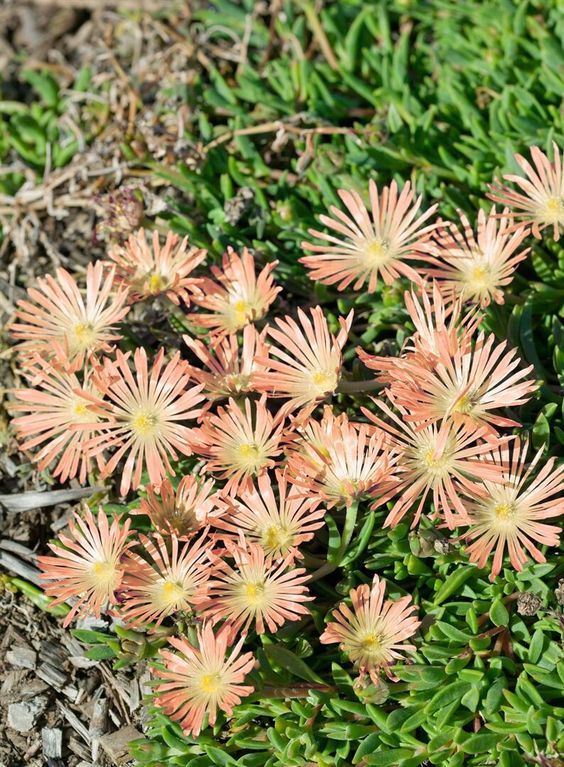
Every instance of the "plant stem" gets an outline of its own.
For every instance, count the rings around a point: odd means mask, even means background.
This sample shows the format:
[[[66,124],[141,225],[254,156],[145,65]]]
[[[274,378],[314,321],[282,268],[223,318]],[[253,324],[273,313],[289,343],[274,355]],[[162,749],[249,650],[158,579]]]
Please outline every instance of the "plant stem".
[[[325,685],[314,683],[306,683],[302,684],[298,684],[286,687],[266,687],[256,691],[255,696],[259,693],[262,698],[299,698],[308,697],[310,690],[315,690],[321,692],[335,692],[335,687],[329,685]]]
[[[342,379],[339,384],[337,389],[337,393],[354,394],[362,393],[372,391],[384,388],[385,384],[375,380],[349,381]]]
[[[337,569],[344,557],[346,553],[355,529],[358,509],[358,502],[354,501],[346,510],[346,514],[345,521],[338,550],[334,555],[329,554],[328,559],[324,564],[311,574],[310,581],[318,580]]]

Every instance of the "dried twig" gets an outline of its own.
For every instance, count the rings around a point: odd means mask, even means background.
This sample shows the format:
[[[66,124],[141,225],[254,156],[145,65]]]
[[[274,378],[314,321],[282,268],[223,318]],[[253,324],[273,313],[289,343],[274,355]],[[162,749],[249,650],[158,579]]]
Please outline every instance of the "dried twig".
[[[301,127],[281,121],[274,121],[235,130],[229,130],[219,136],[201,148],[201,150],[204,154],[208,152],[212,149],[238,136],[251,135],[255,135],[267,133],[276,133],[283,131],[303,137],[314,135],[341,135],[345,134],[356,135],[364,135],[373,132],[379,131],[380,127],[376,125],[370,125],[360,129],[349,127],[327,126],[318,126],[310,128]]]
[[[58,7],[69,8],[73,10],[94,10],[113,9],[151,12],[168,8],[170,4],[169,0],[26,0],[30,4],[39,6]]]
[[[81,488],[60,490],[41,492],[33,491],[24,493],[4,495],[0,495],[0,504],[10,513],[18,513],[56,505],[62,503],[66,503],[91,496],[104,491],[104,487],[89,487],[87,488]]]
[[[329,65],[334,70],[338,70],[339,66],[338,62],[334,54],[328,39],[314,7],[306,0],[297,0],[303,10],[311,29],[313,35],[322,53]]]

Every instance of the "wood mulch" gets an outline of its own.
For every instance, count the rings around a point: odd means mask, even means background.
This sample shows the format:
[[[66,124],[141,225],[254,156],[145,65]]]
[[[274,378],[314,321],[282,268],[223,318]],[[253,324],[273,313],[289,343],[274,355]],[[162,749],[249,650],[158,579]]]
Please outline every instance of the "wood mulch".
[[[149,155],[163,165],[197,157],[199,151],[183,142],[185,120],[196,119],[166,93],[181,89],[193,76],[194,44],[179,32],[189,20],[191,3],[151,0],[146,3],[87,2],[28,0],[0,0],[0,66],[3,98],[27,102],[35,98],[20,76],[22,53],[27,68],[52,71],[63,89],[71,88],[77,73],[86,66],[91,70],[93,95],[75,96],[62,118],[80,139],[80,149],[65,168],[48,168],[41,174],[26,166],[15,153],[4,160],[0,173],[24,173],[25,183],[13,196],[0,194],[0,387],[0,767],[81,767],[129,764],[126,743],[142,735],[145,713],[143,702],[148,674],[143,662],[116,672],[109,661],[91,661],[85,657],[85,647],[56,619],[36,606],[10,582],[13,577],[38,584],[37,554],[47,553],[47,542],[62,529],[81,494],[75,481],[62,488],[17,450],[8,415],[9,389],[23,385],[6,327],[13,318],[16,303],[38,276],[62,266],[78,276],[84,274],[87,262],[103,255],[110,235],[120,237],[115,227],[115,200],[127,202],[130,189],[140,190],[144,205],[138,216],[154,217],[167,208],[166,200],[177,194],[155,175],[124,159],[119,147],[125,135],[142,156]],[[155,6],[167,8],[167,17],[146,13]],[[116,9],[135,5],[136,13],[120,15]],[[107,630],[108,620],[93,628]],[[98,113],[104,114],[103,123],[94,122]],[[89,109],[92,99],[101,109]],[[62,491],[62,497],[48,494]]]

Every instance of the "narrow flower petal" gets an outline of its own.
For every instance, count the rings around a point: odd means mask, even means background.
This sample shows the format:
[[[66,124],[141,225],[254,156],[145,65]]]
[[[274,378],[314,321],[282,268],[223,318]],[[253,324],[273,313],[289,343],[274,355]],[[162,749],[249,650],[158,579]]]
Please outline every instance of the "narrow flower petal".
[[[310,278],[329,285],[335,284],[341,292],[350,286],[357,291],[368,281],[368,292],[375,292],[379,276],[387,286],[402,276],[418,283],[422,280],[415,269],[407,263],[407,259],[419,259],[421,246],[427,239],[435,224],[424,225],[436,210],[436,204],[417,217],[423,197],[416,197],[408,181],[399,194],[396,181],[379,191],[374,181],[369,180],[370,211],[366,206],[358,192],[343,190],[338,191],[347,213],[333,206],[329,209],[332,216],[321,216],[319,221],[336,234],[310,229],[310,234],[320,240],[325,240],[324,244],[302,243],[302,247],[313,254],[299,259],[310,271]]]
[[[513,215],[526,225],[531,225],[534,236],[540,239],[542,230],[548,227],[552,228],[554,240],[558,241],[564,224],[564,154],[561,158],[559,147],[553,141],[553,162],[536,145],[531,148],[532,164],[520,154],[514,156],[526,177],[512,174],[505,175],[504,180],[515,183],[521,192],[496,182],[489,186],[489,198],[511,209]]]
[[[232,647],[229,656],[226,656],[230,631],[222,629],[215,635],[210,623],[205,623],[197,632],[197,646],[190,644],[186,639],[174,637],[168,639],[173,649],[162,649],[159,654],[160,664],[153,667],[155,678],[155,703],[170,717],[179,722],[185,734],[197,737],[203,728],[206,716],[209,725],[215,724],[218,708],[230,716],[234,707],[240,703],[242,698],[253,692],[253,686],[243,684],[245,677],[251,670],[255,662],[254,656],[249,652],[240,654],[244,636]]]
[[[82,362],[87,356],[95,352],[109,353],[112,349],[111,342],[121,339],[114,326],[123,319],[129,310],[125,304],[128,290],[121,288],[114,292],[115,271],[113,267],[106,271],[102,262],[88,264],[86,278],[86,292],[81,291],[73,277],[63,268],[56,269],[56,279],[50,275],[37,279],[37,287],[28,289],[29,300],[18,301],[17,320],[10,328],[15,339],[22,342],[17,348],[24,358],[36,352],[46,358],[53,358],[61,348],[69,362]]]
[[[272,397],[285,397],[289,399],[280,412],[285,413],[304,407],[311,409],[318,403],[335,392],[340,380],[342,364],[342,352],[352,321],[352,312],[346,318],[340,318],[341,329],[337,336],[332,335],[321,307],[311,308],[311,318],[302,310],[298,308],[298,323],[292,317],[276,318],[276,326],[268,327],[268,333],[275,343],[269,347],[269,358],[257,356],[257,362],[265,368],[252,374],[252,384],[257,391],[265,392]]]
[[[61,545],[48,544],[55,556],[42,556],[38,558],[44,590],[50,596],[54,597],[52,604],[59,604],[72,599],[76,600],[64,623],[65,627],[78,615],[93,614],[99,618],[102,610],[115,604],[116,592],[122,580],[124,568],[120,558],[132,544],[126,542],[129,533],[130,521],[126,520],[122,527],[116,517],[111,524],[101,508],[96,518],[89,509],[82,517],[75,512],[69,524],[69,535],[61,534],[58,540]]]
[[[538,545],[559,546],[560,526],[546,524],[545,520],[564,515],[564,465],[557,466],[554,458],[550,458],[535,475],[536,468],[541,463],[542,449],[536,454],[531,463],[527,466],[528,443],[516,439],[491,451],[491,457],[500,467],[501,477],[496,481],[484,479],[478,488],[466,486],[461,488],[469,518],[455,520],[456,524],[469,527],[461,539],[471,541],[466,551],[471,561],[477,563],[479,567],[485,567],[491,554],[494,554],[490,579],[493,580],[502,570],[504,553],[508,552],[511,565],[520,572],[527,560],[527,551],[536,562],[546,562],[545,555],[539,550]]]
[[[192,453],[191,443],[192,429],[183,423],[197,418],[201,412],[200,404],[204,398],[201,392],[202,386],[188,387],[190,378],[186,363],[180,359],[179,352],[165,365],[164,349],[160,349],[149,371],[146,351],[139,347],[134,354],[134,373],[129,369],[128,356],[117,350],[115,362],[107,358],[103,367],[93,375],[94,382],[106,399],[97,401],[97,412],[105,419],[105,433],[91,440],[89,447],[98,454],[107,449],[118,448],[104,466],[104,474],[109,475],[115,471],[121,459],[125,458],[120,488],[121,495],[125,495],[131,487],[135,489],[140,485],[142,472],[146,468],[151,483],[159,484],[167,473],[175,476],[169,458],[176,460],[179,454],[188,455]]]
[[[352,603],[352,610],[343,602],[332,613],[332,619],[319,639],[324,644],[339,643],[340,648],[359,669],[360,677],[369,674],[374,682],[378,681],[379,672],[383,669],[389,674],[388,667],[402,659],[401,651],[412,651],[416,648],[404,641],[415,633],[421,623],[414,615],[416,608],[408,595],[396,601],[388,600],[384,601],[385,583],[375,575],[371,586],[364,584],[350,591],[349,597]]]
[[[240,257],[231,247],[223,257],[222,268],[212,266],[211,271],[215,279],[205,278],[199,283],[198,292],[194,294],[193,301],[208,313],[198,312],[188,316],[197,325],[220,335],[234,333],[247,325],[263,318],[281,288],[274,285],[272,273],[278,262],[274,261],[266,265],[257,276],[254,258],[245,247]]]
[[[304,603],[311,600],[305,584],[309,577],[305,570],[294,566],[292,553],[280,561],[266,555],[262,546],[247,542],[243,539],[239,545],[226,538],[225,543],[228,555],[235,560],[232,567],[223,556],[217,561],[214,578],[210,583],[210,602],[204,613],[216,621],[225,619],[230,625],[234,634],[253,625],[261,635],[267,629],[273,633],[288,620],[294,621],[309,613]]]
[[[129,290],[129,303],[136,302],[162,294],[178,305],[181,299],[189,305],[191,293],[199,283],[199,279],[191,275],[194,269],[206,259],[206,251],[189,245],[187,236],[182,239],[171,231],[167,233],[164,245],[160,243],[159,233],[155,230],[149,240],[143,228],[130,235],[124,246],[113,246],[108,253],[108,258],[116,265],[116,279]]]

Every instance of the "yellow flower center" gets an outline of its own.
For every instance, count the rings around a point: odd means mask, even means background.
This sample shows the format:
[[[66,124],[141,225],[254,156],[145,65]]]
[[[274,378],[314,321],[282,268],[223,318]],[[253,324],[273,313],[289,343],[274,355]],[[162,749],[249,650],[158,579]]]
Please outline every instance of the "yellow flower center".
[[[475,404],[473,394],[465,394],[459,397],[458,397],[455,403],[451,409],[451,413],[457,413],[463,415],[468,415],[472,413]]]
[[[243,299],[238,299],[233,303],[232,307],[236,322],[241,325],[246,323],[250,319],[253,317],[253,308],[251,304],[247,301]]]
[[[438,473],[448,465],[449,461],[449,457],[444,454],[437,454],[434,449],[430,449],[423,455],[423,463],[430,472],[434,473]]]
[[[156,432],[158,424],[158,417],[154,412],[146,411],[141,411],[134,415],[131,420],[131,428],[140,436],[148,436]]]
[[[233,462],[240,468],[250,473],[254,473],[260,470],[265,465],[267,458],[262,448],[255,443],[242,443],[236,447],[234,454],[234,458]]]
[[[240,445],[239,450],[241,457],[245,459],[249,459],[253,460],[259,458],[260,452],[256,444],[250,443]]]
[[[369,267],[376,267],[386,262],[389,258],[389,249],[387,244],[381,240],[376,239],[366,244],[364,248],[363,253],[364,259]]]
[[[544,220],[550,224],[562,222],[564,219],[564,199],[560,197],[552,197],[547,200],[544,206],[542,213]]]
[[[271,525],[262,533],[262,545],[267,551],[280,550],[286,551],[292,543],[293,535],[287,527],[280,525]]]
[[[370,633],[363,637],[360,643],[362,648],[370,653],[379,650],[381,647],[381,640],[380,636],[374,633]]]
[[[202,691],[207,694],[212,695],[216,693],[221,689],[222,685],[222,680],[221,675],[217,672],[206,674],[202,675],[200,682],[200,686]]]
[[[158,294],[164,290],[168,283],[166,279],[162,275],[158,274],[152,274],[149,278],[147,282],[147,293],[154,295]]]
[[[174,605],[175,604],[186,597],[186,589],[179,583],[172,581],[164,581],[160,587],[160,593],[155,601],[164,606]]]
[[[89,322],[81,322],[72,327],[69,342],[72,350],[76,350],[85,351],[95,344],[97,337],[97,332],[93,324]]]
[[[337,495],[341,498],[348,499],[352,498],[356,495],[360,485],[359,480],[350,478],[340,479],[337,489]]]
[[[73,421],[77,423],[86,423],[98,420],[93,412],[88,409],[88,405],[85,401],[78,399],[74,399],[70,405],[70,416]]]
[[[335,390],[337,383],[337,376],[335,370],[318,370],[312,373],[311,382],[312,386],[318,396],[324,395]]]
[[[477,291],[490,288],[492,284],[491,268],[487,265],[481,264],[476,264],[471,269],[468,276],[468,282],[470,288]]]
[[[113,591],[119,581],[120,573],[116,565],[115,561],[110,561],[102,560],[92,564],[90,571],[90,579],[92,587],[102,591]]]
[[[228,393],[234,393],[238,394],[248,389],[251,376],[242,374],[231,374],[226,376],[225,376],[223,380],[220,379],[219,383],[218,390],[224,391]]]
[[[259,607],[263,605],[265,601],[265,586],[264,582],[249,582],[244,585],[243,594],[248,605],[255,607]]]
[[[515,513],[515,504],[506,502],[502,502],[500,503],[496,503],[493,508],[493,512],[497,519],[503,520],[512,517]]]
[[[417,445],[408,454],[413,467],[417,472],[425,474],[427,479],[433,482],[442,480],[449,474],[453,467],[456,453],[456,443],[451,434],[443,445],[437,445],[438,435],[433,433],[425,432],[420,432]]]

